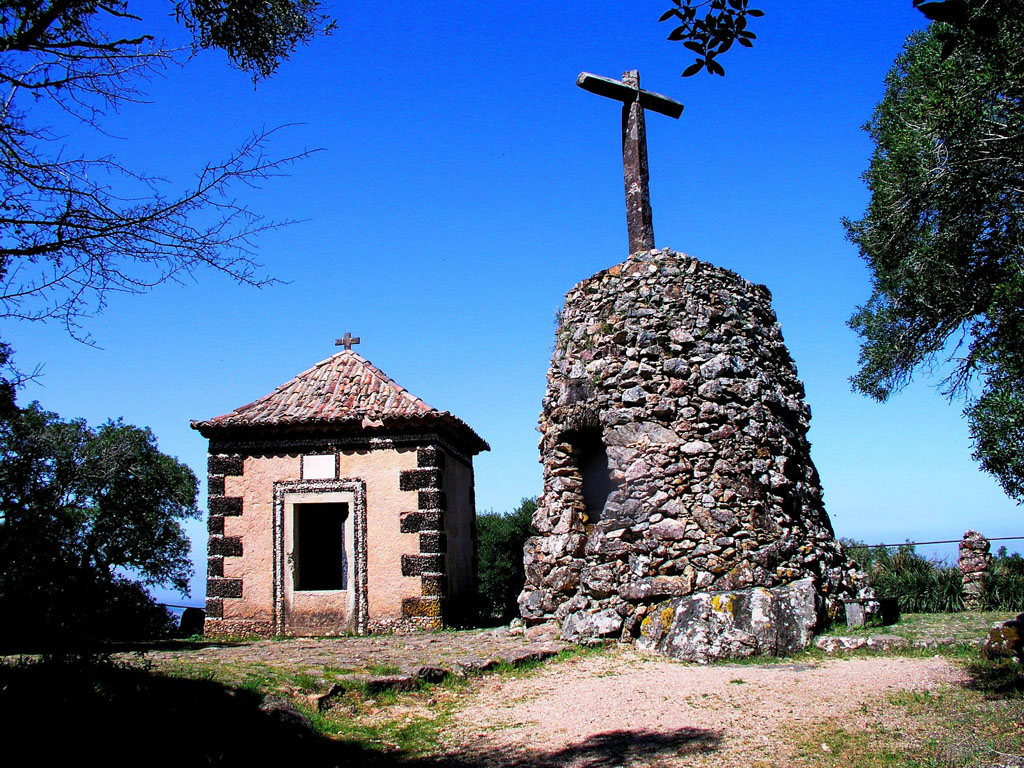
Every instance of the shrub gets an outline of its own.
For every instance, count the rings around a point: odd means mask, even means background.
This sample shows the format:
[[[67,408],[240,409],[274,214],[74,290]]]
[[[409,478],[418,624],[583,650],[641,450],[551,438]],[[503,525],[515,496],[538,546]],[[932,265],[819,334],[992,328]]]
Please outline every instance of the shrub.
[[[901,545],[892,551],[885,547],[869,547],[855,540],[843,539],[842,543],[848,555],[865,570],[871,584],[879,595],[898,598],[901,612],[956,612],[964,609],[962,575],[958,567],[941,561],[927,559],[916,553],[912,544]],[[1008,555],[1005,547],[1001,547],[992,560],[983,606],[985,610],[1024,611],[1024,558],[1017,554]]]
[[[505,622],[518,615],[517,598],[525,583],[523,552],[525,542],[532,534],[532,517],[537,505],[535,499],[524,498],[517,509],[507,514],[501,514],[491,511],[478,514],[476,520],[477,544],[477,581],[479,612],[481,620]]]
[[[1019,554],[1008,555],[1005,546],[1000,548],[993,559],[989,575],[986,597],[986,607],[992,610],[1013,611],[1024,611],[1024,558]]]
[[[918,613],[937,612],[954,612],[963,610],[961,573],[958,568],[941,561],[927,559],[916,553],[913,545],[908,543],[892,549],[884,547],[867,547],[864,543],[846,539],[842,541],[850,557],[863,568],[876,592],[880,596],[897,598],[901,611]]]

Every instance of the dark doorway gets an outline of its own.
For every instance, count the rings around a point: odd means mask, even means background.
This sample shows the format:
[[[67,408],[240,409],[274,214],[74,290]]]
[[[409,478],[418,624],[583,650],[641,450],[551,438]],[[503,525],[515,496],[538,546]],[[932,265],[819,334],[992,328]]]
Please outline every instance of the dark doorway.
[[[582,493],[586,514],[586,524],[594,524],[602,520],[605,505],[610,494],[617,488],[617,484],[611,477],[606,448],[601,439],[600,430],[585,430],[577,434],[574,443],[578,451],[580,476],[582,481]]]
[[[348,503],[307,503],[294,505],[295,523],[295,589],[299,591],[328,590],[347,590],[347,561],[344,538],[344,526],[348,513]]]

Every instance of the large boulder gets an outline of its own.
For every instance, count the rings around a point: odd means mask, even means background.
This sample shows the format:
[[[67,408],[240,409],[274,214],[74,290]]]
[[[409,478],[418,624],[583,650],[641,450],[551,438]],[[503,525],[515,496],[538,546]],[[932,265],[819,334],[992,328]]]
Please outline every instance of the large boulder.
[[[567,615],[562,624],[562,638],[567,641],[586,644],[597,639],[617,635],[623,625],[623,618],[613,610],[608,609],[592,614],[584,611],[580,611]]]
[[[983,655],[989,658],[1014,657],[1020,660],[1024,660],[1024,612],[1012,619],[994,624],[983,647]]]
[[[648,653],[665,655],[676,659],[701,663],[722,659],[747,657],[757,655],[787,655],[804,649],[810,644],[819,621],[820,601],[812,578],[805,578],[786,585],[769,589],[756,588],[727,592],[706,592],[671,599],[653,606],[641,624],[641,634],[635,643],[638,649]]]

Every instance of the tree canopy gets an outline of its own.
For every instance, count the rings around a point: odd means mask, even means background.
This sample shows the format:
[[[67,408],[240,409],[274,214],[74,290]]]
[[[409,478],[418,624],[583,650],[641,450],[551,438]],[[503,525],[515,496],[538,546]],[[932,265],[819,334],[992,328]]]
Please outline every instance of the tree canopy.
[[[77,336],[82,318],[102,308],[110,292],[140,292],[208,267],[255,286],[270,282],[253,259],[254,236],[273,225],[235,200],[233,189],[275,174],[294,157],[269,158],[264,151],[269,132],[253,135],[226,158],[198,168],[192,185],[178,191],[141,169],[124,167],[113,157],[86,157],[63,135],[47,126],[40,115],[62,112],[86,130],[102,131],[109,113],[141,99],[140,82],[188,52],[173,50],[157,40],[126,0],[20,0],[0,6],[0,319],[56,320]],[[15,407],[16,374],[0,378],[0,608],[21,635],[35,631],[41,638],[109,637],[138,630],[140,618],[160,623],[167,617],[145,592],[144,586],[168,585],[187,595],[189,543],[180,521],[198,516],[196,478],[187,466],[159,452],[152,432],[113,420],[94,430],[81,420],[65,421],[34,403],[23,410]],[[270,76],[298,45],[334,28],[314,0],[170,0],[164,6],[192,36],[192,50],[222,49],[232,65],[251,74],[254,81]],[[0,340],[0,368],[10,368],[11,349]],[[145,8],[157,14],[159,2]]]
[[[65,421],[34,403],[0,421],[0,610],[7,616],[18,616],[17,629],[37,629],[53,636],[102,635],[112,628],[99,626],[125,599],[136,608],[149,602],[135,580],[147,586],[168,585],[186,595],[191,568],[188,541],[180,522],[198,517],[196,477],[187,466],[160,452],[151,431],[112,420],[94,430],[81,420]]]
[[[882,402],[906,385],[918,370],[939,376],[944,394],[967,399],[965,412],[974,442],[976,459],[1017,502],[1024,502],[1024,205],[1024,7],[1014,0],[960,0],[941,4],[955,6],[954,24],[938,22],[911,37],[886,79],[886,93],[866,127],[876,145],[865,179],[871,193],[868,209],[860,221],[844,221],[848,235],[872,271],[872,294],[850,319],[850,326],[863,338],[859,370],[852,380],[853,388]]]

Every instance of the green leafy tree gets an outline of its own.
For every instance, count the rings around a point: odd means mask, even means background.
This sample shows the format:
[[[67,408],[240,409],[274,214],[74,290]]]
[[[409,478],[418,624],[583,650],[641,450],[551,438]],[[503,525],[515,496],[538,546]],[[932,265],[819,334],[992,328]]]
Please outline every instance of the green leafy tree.
[[[863,339],[858,373],[852,379],[853,388],[882,402],[905,386],[920,369],[940,377],[944,395],[966,398],[965,412],[974,442],[974,456],[1014,500],[1024,500],[1024,186],[1024,6],[1011,0],[965,0],[956,4],[957,24],[937,23],[911,36],[886,80],[886,94],[866,127],[876,145],[865,179],[871,191],[870,205],[861,221],[844,221],[850,240],[856,244],[872,273],[872,295],[852,316],[849,324]]]
[[[517,509],[507,514],[489,512],[478,514],[476,520],[477,552],[477,585],[481,619],[506,622],[518,615],[517,599],[525,583],[524,560],[523,550],[526,541],[532,534],[532,517],[537,507],[536,499],[524,498]]]
[[[151,431],[112,420],[94,430],[81,420],[65,421],[35,404],[13,412],[0,423],[0,613],[18,619],[8,622],[10,632],[35,632],[51,640],[114,636],[140,630],[139,621],[149,621],[155,611],[142,586],[169,585],[185,595],[191,570],[188,541],[180,522],[197,516],[197,481],[190,468],[159,451]]]

